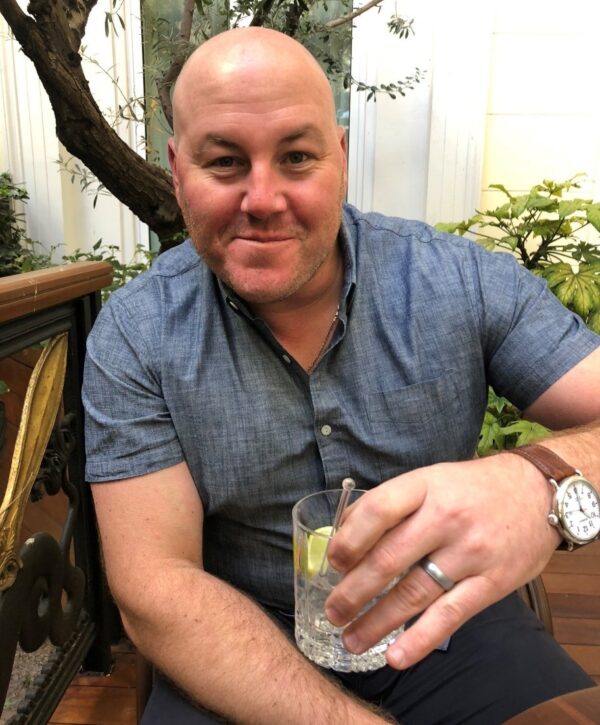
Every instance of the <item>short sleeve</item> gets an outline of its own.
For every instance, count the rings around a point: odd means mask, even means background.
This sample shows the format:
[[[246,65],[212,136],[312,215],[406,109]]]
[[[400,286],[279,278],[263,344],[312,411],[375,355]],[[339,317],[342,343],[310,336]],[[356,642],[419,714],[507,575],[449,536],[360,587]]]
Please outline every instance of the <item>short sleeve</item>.
[[[86,480],[91,483],[139,476],[174,465],[184,458],[161,387],[159,312],[139,305],[127,305],[128,299],[113,293],[108,304],[101,312],[88,338],[82,395],[85,412]]]
[[[491,255],[486,254],[479,267],[480,291],[487,378],[497,393],[507,398],[521,409],[525,409],[555,382],[600,345],[600,337],[588,329],[580,317],[563,306],[552,293],[543,279],[535,276],[518,264],[510,254],[496,253]]]

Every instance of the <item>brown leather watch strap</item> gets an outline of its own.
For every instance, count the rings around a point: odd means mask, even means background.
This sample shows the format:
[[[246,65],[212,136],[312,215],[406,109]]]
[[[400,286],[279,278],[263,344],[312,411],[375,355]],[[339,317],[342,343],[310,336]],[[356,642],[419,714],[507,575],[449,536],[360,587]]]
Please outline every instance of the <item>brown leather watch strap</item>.
[[[551,478],[558,482],[577,473],[576,469],[551,450],[543,446],[536,444],[531,444],[519,448],[515,448],[509,451],[525,458],[538,468],[546,477]]]

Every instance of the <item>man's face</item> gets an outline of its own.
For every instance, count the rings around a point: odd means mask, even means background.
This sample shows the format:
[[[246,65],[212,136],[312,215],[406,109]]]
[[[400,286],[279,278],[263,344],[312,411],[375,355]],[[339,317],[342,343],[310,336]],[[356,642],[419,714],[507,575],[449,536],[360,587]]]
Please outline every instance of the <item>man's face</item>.
[[[257,77],[251,69],[229,75],[225,82],[214,82],[208,93],[191,97],[178,124],[177,143],[171,140],[169,151],[176,193],[189,232],[198,251],[212,271],[248,302],[260,304],[294,299],[295,295],[308,293],[337,261],[336,244],[346,183],[346,163],[343,131],[335,127],[330,105],[298,79]]]

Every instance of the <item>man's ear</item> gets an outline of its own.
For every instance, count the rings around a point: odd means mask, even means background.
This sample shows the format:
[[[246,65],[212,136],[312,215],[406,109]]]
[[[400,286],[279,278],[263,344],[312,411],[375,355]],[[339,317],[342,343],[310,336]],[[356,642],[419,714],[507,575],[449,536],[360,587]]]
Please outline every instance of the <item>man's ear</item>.
[[[337,131],[338,135],[338,139],[341,149],[343,156],[343,171],[344,183],[347,192],[347,189],[348,180],[347,175],[347,167],[348,163],[347,158],[347,150],[346,131],[342,126],[338,126]]]
[[[177,157],[176,146],[174,137],[170,137],[167,142],[168,160],[172,175],[173,182],[175,193],[178,196],[179,186],[179,182],[177,170]]]
[[[338,125],[337,132],[340,145],[343,151],[345,156],[347,156],[347,148],[346,131],[344,127]]]

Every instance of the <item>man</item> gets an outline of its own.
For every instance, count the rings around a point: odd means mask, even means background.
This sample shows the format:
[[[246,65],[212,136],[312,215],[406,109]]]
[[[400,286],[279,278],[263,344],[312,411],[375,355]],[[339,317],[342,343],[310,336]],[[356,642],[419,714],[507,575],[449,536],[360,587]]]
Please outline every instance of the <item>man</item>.
[[[161,672],[143,722],[202,722],[313,723],[496,723],[548,697],[594,684],[559,649],[512,592],[542,570],[561,538],[548,519],[553,488],[534,464],[510,452],[473,461],[489,381],[539,421],[553,427],[586,426],[552,438],[543,444],[599,482],[600,369],[599,340],[507,255],[488,255],[470,242],[438,234],[425,225],[360,213],[342,204],[346,185],[345,143],[325,76],[303,47],[274,31],[252,28],[227,32],[206,42],[185,65],[174,92],[174,137],[168,146],[174,185],[192,240],[161,256],[151,271],[111,297],[89,340],[84,399],[87,410],[88,479],[92,484],[108,578],[130,638]],[[292,623],[291,507],[303,494],[338,486],[347,474],[370,492],[351,510],[330,548],[330,561],[347,574],[327,602],[331,621],[345,625],[395,574],[411,570],[377,607],[346,629],[346,647],[360,652],[400,624],[420,616],[388,650],[389,667],[371,674],[343,676],[342,685],[301,656],[288,636]]]

